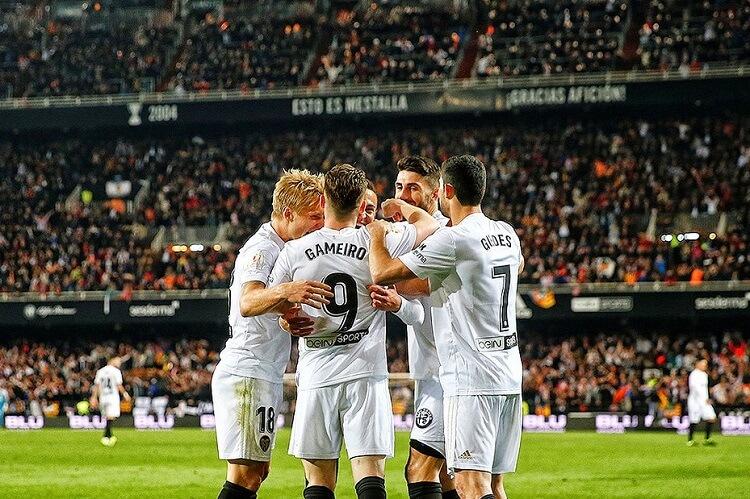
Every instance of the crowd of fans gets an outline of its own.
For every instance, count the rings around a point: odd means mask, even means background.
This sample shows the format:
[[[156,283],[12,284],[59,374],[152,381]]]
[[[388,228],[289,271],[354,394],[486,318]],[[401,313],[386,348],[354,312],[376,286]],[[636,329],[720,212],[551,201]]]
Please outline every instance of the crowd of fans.
[[[484,205],[488,215],[510,221],[519,233],[527,262],[521,282],[548,285],[554,283],[733,280],[750,279],[749,211],[750,201],[750,121],[739,114],[719,117],[646,119],[621,118],[607,123],[571,118],[537,123],[473,124],[471,128],[441,127],[309,131],[233,134],[217,137],[182,137],[106,140],[69,139],[0,145],[0,292],[92,290],[221,288],[228,284],[236,248],[267,218],[274,184],[284,167],[325,171],[337,162],[350,162],[366,169],[382,199],[392,195],[396,161],[407,154],[421,154],[442,162],[450,155],[468,152],[477,155],[488,167],[488,188]],[[223,223],[232,244],[200,251],[175,252],[169,247],[151,246],[153,236],[161,226],[216,226]],[[661,241],[662,231],[672,230],[667,222],[647,233],[653,210],[666,222],[681,214],[688,219],[731,213],[725,234],[704,230],[696,241]],[[124,200],[101,195],[101,185],[113,179],[130,184],[139,197]]]
[[[658,0],[653,0],[649,3],[645,21],[639,31],[639,66],[643,69],[656,69],[663,70],[678,69],[684,74],[699,70],[707,65],[746,61],[750,59],[750,4],[747,0],[711,2],[699,0],[676,2],[666,2]]]
[[[534,0],[520,0],[516,1],[492,0],[489,4],[489,20],[487,28],[478,38],[479,51],[476,69],[477,76],[506,76],[536,74],[548,75],[606,71],[616,69],[619,53],[622,48],[627,24],[629,3],[625,0],[612,0],[539,2]]]
[[[243,90],[385,82],[440,80],[454,78],[464,53],[478,77],[603,72],[617,69],[680,70],[684,75],[714,64],[743,63],[750,59],[750,3],[746,0],[707,1],[693,0],[684,2],[653,0],[642,8],[629,0],[565,0],[542,2],[535,0],[489,0],[477,3],[472,15],[449,2],[427,6],[410,3],[362,0],[349,6],[324,9],[311,0],[276,2],[261,0],[248,7],[241,2],[226,2],[221,10],[188,10],[175,19],[170,11],[150,11],[145,23],[138,9],[129,17],[89,9],[79,17],[61,16],[44,1],[0,5],[0,98],[125,93],[165,90],[180,93],[213,90]],[[475,35],[478,51],[464,50]],[[628,49],[625,41],[632,35],[634,41]]]
[[[330,48],[321,58],[315,81],[320,85],[406,81],[440,80],[449,78],[456,64],[463,39],[468,31],[466,25],[459,22],[451,13],[410,6],[390,6],[365,2],[365,6],[355,11],[343,10],[338,12],[333,23],[334,33]]]
[[[729,332],[702,338],[668,335],[648,335],[633,333],[583,335],[559,338],[535,334],[527,335],[520,344],[524,368],[523,398],[529,413],[542,415],[594,411],[611,411],[672,417],[685,414],[688,390],[687,377],[697,358],[709,358],[710,395],[718,410],[750,405],[750,373],[748,367],[747,339],[740,334]],[[8,413],[57,415],[76,410],[78,402],[89,399],[96,370],[114,356],[122,357],[125,387],[133,397],[167,397],[172,408],[183,402],[193,407],[202,401],[210,401],[210,377],[218,361],[218,351],[206,340],[160,341],[134,343],[46,343],[21,341],[0,347],[0,389],[7,393]],[[390,373],[408,372],[407,350],[404,338],[389,338],[387,353]],[[412,394],[409,384],[395,383],[392,389],[400,407],[409,410]],[[287,372],[294,372],[297,352],[295,347]]]
[[[8,11],[0,11],[0,98],[127,93],[156,90],[157,84],[165,74],[172,54],[179,40],[176,28],[170,24],[128,24],[124,22],[115,23],[102,20],[62,19],[48,19],[45,6],[22,4]]]

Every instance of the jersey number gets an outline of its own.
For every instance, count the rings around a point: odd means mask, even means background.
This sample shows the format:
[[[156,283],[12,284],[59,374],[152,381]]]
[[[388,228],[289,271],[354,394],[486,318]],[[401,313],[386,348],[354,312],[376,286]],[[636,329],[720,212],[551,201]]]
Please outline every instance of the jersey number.
[[[355,320],[358,308],[358,301],[356,284],[353,278],[349,275],[342,273],[332,273],[322,281],[333,289],[334,296],[329,303],[323,305],[323,309],[328,315],[336,317],[345,316],[337,332],[344,332],[349,331]],[[337,293],[337,289],[342,290],[341,294]],[[341,298],[341,302],[337,301]]]
[[[511,278],[510,269],[510,265],[504,265],[500,266],[496,266],[492,268],[492,279],[501,279],[501,298],[500,331],[504,332],[509,330],[508,309],[508,302]]]
[[[256,413],[259,418],[259,432],[264,434],[267,430],[270,434],[274,432],[275,422],[275,412],[273,407],[268,407],[262,406],[257,409]]]

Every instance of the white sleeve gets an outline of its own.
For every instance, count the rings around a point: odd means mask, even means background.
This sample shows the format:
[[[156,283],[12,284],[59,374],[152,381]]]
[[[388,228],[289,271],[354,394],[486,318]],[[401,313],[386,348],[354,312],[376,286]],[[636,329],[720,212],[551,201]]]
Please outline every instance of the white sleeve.
[[[249,249],[241,254],[238,259],[238,263],[234,271],[234,279],[238,280],[241,285],[251,281],[257,281],[267,285],[268,280],[275,263],[275,252],[270,248],[259,245]]]
[[[281,252],[276,260],[276,261],[267,283],[269,287],[292,281],[291,273],[292,271],[289,262],[289,250],[286,246]]]
[[[97,371],[94,382],[94,384],[99,385],[101,384],[101,371]]]
[[[399,257],[403,264],[411,270],[415,275],[421,279],[433,277],[440,281],[444,278],[447,273],[455,267],[456,260],[455,245],[450,228],[444,227],[439,229],[432,235],[423,241],[419,246],[409,253]]]
[[[385,245],[392,257],[397,257],[407,253],[413,249],[416,242],[417,231],[414,225],[407,223],[393,223],[386,234],[385,241]]]
[[[421,325],[424,320],[425,314],[422,303],[418,299],[409,300],[402,296],[401,308],[393,314],[399,317],[406,325]]]
[[[123,384],[123,380],[122,373],[120,370],[117,370],[116,373],[116,384],[122,385]]]

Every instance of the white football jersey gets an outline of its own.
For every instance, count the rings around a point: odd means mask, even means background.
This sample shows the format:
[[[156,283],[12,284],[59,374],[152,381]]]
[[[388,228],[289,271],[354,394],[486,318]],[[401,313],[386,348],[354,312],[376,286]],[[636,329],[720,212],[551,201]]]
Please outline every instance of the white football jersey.
[[[706,372],[695,368],[689,375],[689,399],[702,403],[709,399],[708,383],[709,385],[708,375]]]
[[[299,339],[299,357],[297,371],[297,383],[300,390],[332,385],[364,377],[387,376],[385,312],[374,309],[367,286],[373,283],[369,265],[370,234],[364,227],[339,229],[324,228],[288,243],[279,256],[271,278],[273,285],[294,280],[312,280],[324,282],[332,287],[335,295],[331,302],[320,310],[304,305],[302,311],[315,320],[315,334]],[[404,254],[413,248],[416,238],[416,229],[411,225],[395,226],[386,236],[386,244],[392,255]]]
[[[121,371],[117,368],[108,364],[97,371],[94,382],[99,388],[99,394],[100,398],[119,399],[119,393],[118,386],[123,384],[123,379]]]
[[[237,256],[230,284],[230,310],[229,317],[230,337],[220,355],[222,366],[229,373],[244,377],[257,378],[276,383],[281,383],[290,356],[291,344],[291,337],[278,326],[278,315],[270,314],[253,317],[243,317],[240,312],[240,300],[243,286],[248,282],[255,281],[268,285],[269,276],[278,257],[285,244],[269,223],[265,223],[258,230],[244,245]]]
[[[435,340],[434,328],[450,328],[450,317],[445,306],[432,307],[432,298],[428,296],[421,296],[416,298],[423,305],[425,314],[423,323],[416,325],[407,325],[408,355],[410,372],[412,379],[424,379],[437,377],[439,373],[439,362]],[[437,210],[433,215],[442,226],[446,226],[450,220]]]
[[[451,327],[435,329],[435,337],[440,363],[440,379],[446,395],[521,394],[522,369],[518,345],[515,310],[518,270],[522,259],[519,239],[511,226],[506,223],[492,220],[480,212],[465,218],[458,226],[441,228],[411,252],[401,257],[402,262],[420,278],[429,278],[433,292],[431,296],[435,307],[447,306]]]

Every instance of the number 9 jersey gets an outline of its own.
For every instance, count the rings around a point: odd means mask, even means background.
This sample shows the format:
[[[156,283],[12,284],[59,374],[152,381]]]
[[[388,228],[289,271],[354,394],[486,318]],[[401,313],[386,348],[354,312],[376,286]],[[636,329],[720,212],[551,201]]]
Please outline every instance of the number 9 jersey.
[[[301,310],[315,321],[315,334],[300,339],[297,384],[300,389],[318,388],[366,377],[387,377],[387,364],[385,346],[386,321],[385,312],[374,309],[367,286],[373,282],[369,266],[370,235],[366,229],[358,227],[339,230],[323,228],[294,241],[288,242],[280,254],[269,281],[270,285],[299,280],[321,281],[331,286],[335,296],[320,310],[304,305]],[[405,224],[393,224],[386,237],[386,244],[393,257],[405,254],[413,248],[416,238],[415,227]]]

